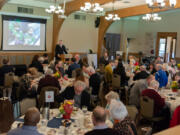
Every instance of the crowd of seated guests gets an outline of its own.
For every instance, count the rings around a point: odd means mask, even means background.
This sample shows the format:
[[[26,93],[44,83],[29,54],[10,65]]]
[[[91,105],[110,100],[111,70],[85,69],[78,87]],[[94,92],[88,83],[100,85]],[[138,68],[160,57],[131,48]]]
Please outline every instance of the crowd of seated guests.
[[[49,66],[49,62],[47,54],[42,57],[38,56],[34,56],[33,60],[28,69],[28,72],[21,77],[19,84],[19,99],[21,100],[27,97],[37,97],[37,95],[41,93],[41,89],[46,86],[54,86],[61,90],[60,79],[53,76],[56,72],[60,73],[61,78],[65,78],[67,74],[70,79],[75,70],[75,80],[72,86],[67,87],[59,94],[54,98],[58,103],[62,103],[65,100],[71,100],[76,107],[82,108],[82,106],[87,106],[88,110],[92,110],[91,101],[91,97],[99,95],[100,84],[102,80],[99,73],[97,73],[93,67],[88,65],[87,57],[84,57],[81,61],[79,54],[76,54],[71,60],[70,64],[68,66],[67,71],[64,67],[64,62],[59,59],[52,62]],[[126,70],[123,63],[121,58],[119,57],[115,60],[110,60],[106,52],[103,57],[100,58],[100,63],[105,65],[105,83],[111,84],[113,75],[114,74],[120,75],[121,81],[120,83],[122,87],[129,87],[128,81],[132,77],[134,82],[130,90],[129,99],[129,104],[137,107],[137,109],[140,109],[140,96],[147,96],[152,99],[153,99],[155,104],[154,109],[154,115],[157,116],[161,115],[167,118],[163,123],[169,123],[169,112],[168,108],[165,104],[164,100],[157,92],[159,88],[165,88],[168,84],[168,78],[170,77],[175,80],[179,81],[180,79],[179,75],[174,73],[173,69],[176,67],[173,60],[168,65],[164,65],[160,57],[157,58],[154,63],[149,65],[149,70],[147,70],[145,65],[140,65],[141,62],[137,61],[134,57],[129,57],[129,67],[134,66],[139,66],[140,68],[135,72],[133,72],[134,76],[127,76]],[[127,110],[125,106],[120,100],[120,95],[117,93],[108,89],[107,95],[105,94],[104,96],[107,102],[105,109],[101,107],[96,107],[93,112],[92,118],[94,126],[94,130],[87,133],[87,135],[99,134],[103,134],[132,135],[137,135],[136,127],[134,123],[128,115]],[[3,61],[4,66],[0,68],[0,71],[6,72],[4,73],[13,72],[13,67],[9,65],[9,61]],[[114,125],[112,129],[108,128],[105,122],[106,117],[112,121]],[[32,85],[37,78],[41,79],[37,82],[37,88],[33,85]],[[44,65],[48,65],[48,68],[45,70]],[[0,76],[3,77],[2,72],[0,72]],[[169,74],[173,74],[173,77],[169,75]],[[168,127],[164,124],[164,128]],[[90,93],[89,89],[93,90]],[[3,71],[5,69],[8,71]]]

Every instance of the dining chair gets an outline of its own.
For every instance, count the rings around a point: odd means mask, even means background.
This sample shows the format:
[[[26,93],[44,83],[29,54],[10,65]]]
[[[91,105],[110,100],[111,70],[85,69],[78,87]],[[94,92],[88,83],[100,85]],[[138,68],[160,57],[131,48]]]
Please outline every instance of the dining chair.
[[[45,92],[48,91],[53,91],[54,93],[54,100],[55,98],[59,93],[59,88],[51,86],[45,86],[47,87],[43,87],[41,90],[40,95],[38,99],[38,107],[40,108],[44,105],[45,101]],[[59,104],[55,101],[52,103],[50,103],[50,107],[52,108],[59,107]]]
[[[23,115],[25,114],[28,109],[28,108],[35,107],[36,107],[36,98],[26,98],[21,101],[20,102],[20,114]]]

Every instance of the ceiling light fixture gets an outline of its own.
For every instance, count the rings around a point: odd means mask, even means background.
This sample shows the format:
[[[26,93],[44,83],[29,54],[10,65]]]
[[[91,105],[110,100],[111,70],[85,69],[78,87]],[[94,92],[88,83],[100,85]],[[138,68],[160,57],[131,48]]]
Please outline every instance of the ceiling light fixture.
[[[152,14],[147,14],[141,18],[144,20],[147,21],[152,21],[153,22],[162,20],[162,16],[161,18],[157,13],[150,13]]]
[[[50,13],[55,14],[53,13],[58,14],[64,14],[65,10],[63,9],[61,9],[63,8],[59,5],[58,0],[54,0],[54,4],[49,6],[50,7],[45,9],[46,12],[52,14]]]
[[[113,0],[112,13],[107,14],[107,16],[105,16],[105,19],[109,21],[116,21],[120,20],[120,16],[119,18],[118,14],[114,14],[113,11],[114,13],[114,0]]]
[[[91,13],[96,14],[100,16],[103,16],[104,14],[104,10],[100,5],[99,3],[93,3],[93,0],[90,1],[92,2],[86,2],[83,4],[85,5],[80,7],[80,11],[87,13],[90,13],[93,14]]]
[[[177,0],[146,0],[146,2],[149,8],[153,9],[158,8],[162,9],[163,8],[174,8],[177,2],[175,1]],[[169,4],[169,5],[166,4],[170,3]]]

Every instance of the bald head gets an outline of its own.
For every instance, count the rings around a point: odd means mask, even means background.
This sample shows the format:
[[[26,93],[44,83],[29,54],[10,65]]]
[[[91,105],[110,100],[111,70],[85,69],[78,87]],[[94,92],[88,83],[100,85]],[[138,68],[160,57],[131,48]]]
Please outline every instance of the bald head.
[[[34,107],[33,108],[29,108],[25,114],[24,121],[24,125],[35,126],[36,126],[40,119],[40,113],[38,109]]]
[[[99,106],[98,106],[94,109],[93,114],[92,118],[93,116],[93,121],[94,125],[98,125],[100,123],[105,123],[106,119],[106,113],[105,109]]]

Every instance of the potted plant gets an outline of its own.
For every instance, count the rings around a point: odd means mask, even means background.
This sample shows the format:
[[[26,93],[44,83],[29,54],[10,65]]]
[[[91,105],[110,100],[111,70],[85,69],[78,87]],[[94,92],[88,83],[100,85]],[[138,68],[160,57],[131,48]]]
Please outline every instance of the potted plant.
[[[171,86],[171,88],[173,92],[177,92],[177,91],[179,87],[178,86],[178,82],[176,81],[172,81]]]
[[[73,110],[73,103],[71,101],[67,100],[65,100],[64,103],[63,102],[59,108],[60,114],[62,114],[64,119],[70,119],[71,118],[71,114]]]

